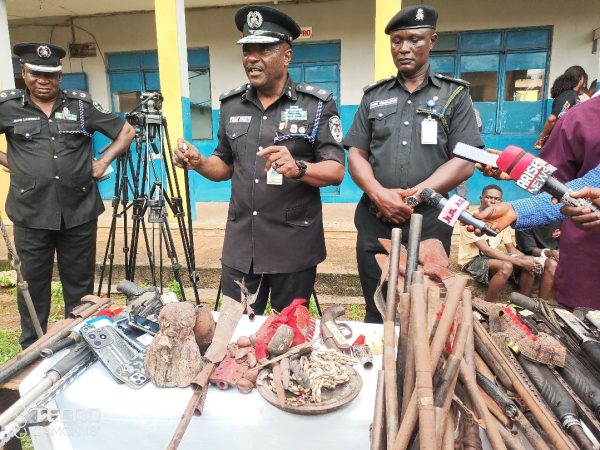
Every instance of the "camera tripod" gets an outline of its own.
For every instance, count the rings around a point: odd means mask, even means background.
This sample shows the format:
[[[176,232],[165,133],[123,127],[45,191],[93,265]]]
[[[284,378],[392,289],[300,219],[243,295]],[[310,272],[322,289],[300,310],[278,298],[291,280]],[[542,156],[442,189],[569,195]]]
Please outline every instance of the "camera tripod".
[[[184,181],[186,196],[185,208],[182,200],[179,181],[169,166],[172,160],[172,151],[166,119],[161,112],[163,96],[158,92],[144,92],[141,96],[142,101],[135,109],[125,115],[127,120],[136,130],[135,145],[116,159],[114,196],[112,202],[112,220],[99,278],[98,296],[102,291],[106,270],[107,294],[109,298],[112,283],[116,238],[119,218],[123,219],[123,246],[125,279],[134,282],[140,239],[147,256],[151,282],[162,294],[164,286],[164,255],[169,259],[174,279],[178,285],[183,301],[186,299],[180,264],[168,218],[169,212],[176,219],[189,277],[196,303],[200,303],[198,288],[198,277],[195,260],[188,172],[184,171]],[[131,236],[129,236],[128,215],[131,214]]]

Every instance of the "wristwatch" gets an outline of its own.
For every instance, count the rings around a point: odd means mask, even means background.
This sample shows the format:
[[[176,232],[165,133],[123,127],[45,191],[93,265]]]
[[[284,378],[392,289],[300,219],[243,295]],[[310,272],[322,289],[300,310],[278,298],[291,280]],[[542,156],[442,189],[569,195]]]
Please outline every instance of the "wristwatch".
[[[418,206],[419,202],[416,196],[412,195],[408,196],[403,199],[405,203],[414,208],[417,206]]]
[[[295,162],[299,170],[299,172],[295,179],[300,179],[306,174],[307,166],[305,162],[301,160],[295,160]]]

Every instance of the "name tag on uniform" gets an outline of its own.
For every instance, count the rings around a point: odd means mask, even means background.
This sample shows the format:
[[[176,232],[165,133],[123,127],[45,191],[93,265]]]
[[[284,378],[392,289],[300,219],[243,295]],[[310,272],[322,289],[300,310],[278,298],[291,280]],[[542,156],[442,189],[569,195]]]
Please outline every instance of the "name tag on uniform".
[[[437,120],[430,118],[425,118],[421,123],[421,144],[437,144],[437,129],[438,125]]]
[[[274,169],[276,168],[271,167],[267,173],[267,184],[270,185],[282,185],[283,183],[283,175],[279,173]]]

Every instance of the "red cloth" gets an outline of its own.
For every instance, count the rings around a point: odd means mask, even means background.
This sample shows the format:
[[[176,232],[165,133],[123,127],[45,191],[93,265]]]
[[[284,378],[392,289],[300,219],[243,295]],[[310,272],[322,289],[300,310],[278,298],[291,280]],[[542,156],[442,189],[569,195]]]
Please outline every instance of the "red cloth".
[[[282,310],[278,315],[272,314],[257,332],[257,340],[255,352],[256,356],[259,361],[267,358],[267,350],[268,344],[275,333],[278,327],[284,324],[292,328],[294,335],[292,342],[292,347],[311,340],[314,334],[315,325],[315,321],[311,318],[307,308],[303,305],[307,301],[304,299],[294,299],[291,304]]]

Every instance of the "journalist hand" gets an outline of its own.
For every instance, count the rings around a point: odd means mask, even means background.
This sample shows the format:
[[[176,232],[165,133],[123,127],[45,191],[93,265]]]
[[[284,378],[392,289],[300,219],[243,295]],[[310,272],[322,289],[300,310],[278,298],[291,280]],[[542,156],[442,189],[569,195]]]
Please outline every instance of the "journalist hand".
[[[504,172],[498,168],[495,168],[489,165],[484,165],[480,163],[476,163],[475,167],[482,172],[484,176],[488,177],[492,177],[498,180],[511,180],[510,176],[505,172]],[[499,150],[491,149],[487,149],[486,151],[493,154],[500,155],[503,153]]]
[[[202,156],[195,146],[181,138],[177,139],[177,145],[174,150],[174,163],[177,167],[191,169],[197,169],[198,166],[201,165],[203,158]]]
[[[414,211],[413,208],[404,202],[405,197],[415,194],[417,190],[416,188],[406,189],[393,189],[381,188],[373,193],[371,197],[378,209],[376,217],[384,222],[396,224],[400,224],[408,220]]]
[[[516,221],[517,217],[516,213],[511,204],[506,202],[501,202],[487,208],[482,211],[477,211],[473,213],[473,216],[484,221],[492,228],[499,232],[510,226],[510,225]],[[470,225],[467,226],[468,231],[474,232],[478,236],[482,235],[481,231]]]
[[[590,208],[582,207],[562,206],[561,211],[562,213],[570,217],[577,227],[583,230],[596,233],[600,233],[600,212],[592,212]],[[586,187],[569,195],[575,198],[587,198],[591,200],[593,205],[600,207],[600,188],[594,188]]]

